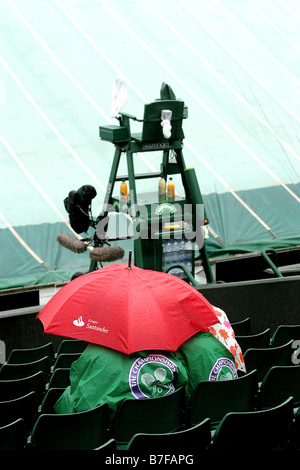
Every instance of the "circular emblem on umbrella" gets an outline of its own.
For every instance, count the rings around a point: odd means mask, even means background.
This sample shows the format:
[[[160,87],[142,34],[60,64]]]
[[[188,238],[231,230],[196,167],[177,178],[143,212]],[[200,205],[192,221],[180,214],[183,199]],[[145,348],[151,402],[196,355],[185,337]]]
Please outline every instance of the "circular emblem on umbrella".
[[[163,396],[175,391],[174,381],[178,373],[178,369],[175,363],[165,356],[157,354],[150,354],[147,358],[140,357],[133,363],[129,373],[129,384],[131,392],[135,398],[150,398],[156,396]]]

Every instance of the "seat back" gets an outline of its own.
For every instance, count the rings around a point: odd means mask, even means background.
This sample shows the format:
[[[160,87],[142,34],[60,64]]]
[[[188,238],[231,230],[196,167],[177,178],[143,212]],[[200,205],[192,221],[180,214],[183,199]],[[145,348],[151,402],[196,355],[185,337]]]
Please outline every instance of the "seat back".
[[[94,408],[86,411],[69,414],[41,414],[36,422],[31,435],[31,442],[34,450],[92,450],[107,442],[108,438],[109,418],[109,413],[108,406],[106,403]]]
[[[141,135],[132,134],[132,138],[137,138],[143,142],[166,142],[167,138],[164,138],[161,124],[162,120],[161,115],[161,110],[168,110],[172,111],[171,125],[172,127],[170,140],[175,140],[183,138],[182,129],[182,122],[184,115],[184,102],[179,100],[158,100],[147,104],[146,103],[144,109],[143,126]]]
[[[138,433],[133,436],[127,446],[127,450],[135,455],[142,454],[163,454],[176,455],[180,449],[180,454],[189,455],[195,455],[200,452],[208,450],[210,446],[211,438],[210,420],[207,418],[200,423],[192,427],[179,431],[167,433]]]
[[[0,380],[11,380],[24,378],[32,375],[40,371],[44,374],[46,384],[49,379],[51,371],[51,367],[49,358],[50,357],[46,356],[42,358],[33,362],[24,363],[18,364],[12,363],[14,364],[7,363],[2,365],[0,372]]]
[[[177,430],[182,426],[184,421],[185,399],[185,391],[183,386],[172,393],[161,397],[138,399],[125,399],[121,404],[116,415],[116,441],[118,446],[122,446],[127,445],[134,434],[141,433],[160,433],[169,432]]]
[[[112,454],[116,452],[116,443],[115,439],[112,438],[100,446],[94,449],[94,450],[98,452],[97,456],[101,455],[101,454],[105,456],[105,457],[110,454]]]
[[[38,412],[38,405],[36,396],[35,392],[29,392],[29,393],[19,398],[14,399],[6,401],[0,401],[0,426],[4,426],[9,424],[19,419],[23,419],[25,428],[28,435],[30,433],[37,418]]]
[[[49,389],[52,388],[65,388],[70,385],[70,368],[61,368],[57,367],[59,368],[54,369],[49,381]]]
[[[55,404],[61,396],[65,389],[63,388],[49,388],[46,392],[40,407],[40,412],[43,414],[51,414],[55,413],[54,406]]]
[[[271,339],[271,343],[273,347],[276,347],[284,344],[291,340],[300,340],[300,325],[298,324],[296,325],[279,325],[275,331]]]
[[[216,381],[202,381],[198,383],[191,397],[190,404],[190,418],[191,426],[201,422],[206,418],[210,418],[213,427],[224,417],[226,413],[233,411],[249,411],[254,410],[257,402],[258,386],[257,372],[254,370],[249,373],[234,380]]]
[[[11,423],[0,428],[0,451],[12,450],[17,451],[24,450],[26,446],[27,437],[24,423],[24,419],[18,419]]]
[[[33,391],[36,393],[37,402],[40,406],[45,392],[45,380],[43,372],[38,372],[31,376],[20,379],[12,380],[0,380],[0,401],[6,401],[14,399],[19,398]]]
[[[252,348],[266,348],[270,346],[270,328],[267,328],[267,329],[257,334],[243,335],[244,336],[235,334],[236,339],[238,343],[241,348],[243,353],[245,353],[247,349]]]
[[[236,336],[239,335],[250,335],[251,333],[251,322],[250,317],[247,317],[243,319],[243,320],[235,322],[232,322],[231,325],[234,331]]]
[[[53,344],[54,343],[50,342],[42,346],[34,348],[20,349],[13,349],[10,354],[7,360],[7,364],[19,364],[33,362],[38,360],[48,355],[51,366],[54,359],[54,349]]]
[[[74,339],[66,339],[61,342],[58,348],[57,353],[57,357],[61,354],[68,354],[81,353],[85,350],[88,345],[89,344],[85,341],[78,340]]]
[[[291,341],[279,347],[257,348],[251,348],[246,351],[244,355],[244,359],[247,371],[249,372],[252,370],[256,369],[258,374],[258,381],[261,382],[268,371],[272,366],[279,365],[284,366],[291,365],[291,359],[292,351],[291,346],[293,341]]]
[[[267,410],[247,412],[235,412],[227,414],[220,423],[215,432],[213,438],[213,446],[215,451],[228,451],[234,443],[234,448],[243,452],[264,451],[268,451],[285,446],[290,438],[293,421],[293,398],[291,397],[278,406]]]
[[[70,368],[73,362],[77,360],[81,355],[81,353],[61,353],[56,359],[53,366],[53,372],[58,368]]]
[[[260,396],[260,404],[261,408],[267,408],[277,406],[289,397],[293,395],[295,407],[300,405],[300,365],[293,365],[291,366],[277,366],[271,367],[265,376],[261,384],[259,396]]]

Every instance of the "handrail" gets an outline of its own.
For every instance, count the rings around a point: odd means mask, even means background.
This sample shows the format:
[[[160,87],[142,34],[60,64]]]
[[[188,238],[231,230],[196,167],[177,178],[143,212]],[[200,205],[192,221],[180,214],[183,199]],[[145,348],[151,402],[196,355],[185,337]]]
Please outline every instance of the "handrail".
[[[163,272],[168,273],[171,269],[175,268],[179,268],[182,269],[185,274],[194,287],[198,286],[203,285],[197,281],[183,263],[175,263],[168,266],[168,267],[163,270]]]
[[[277,257],[277,253],[276,251],[272,249],[267,249],[269,250],[265,250],[261,251],[261,255],[273,271],[277,276],[278,277],[283,277],[282,273],[281,273],[277,267],[272,261],[268,255],[267,252],[274,253]]]

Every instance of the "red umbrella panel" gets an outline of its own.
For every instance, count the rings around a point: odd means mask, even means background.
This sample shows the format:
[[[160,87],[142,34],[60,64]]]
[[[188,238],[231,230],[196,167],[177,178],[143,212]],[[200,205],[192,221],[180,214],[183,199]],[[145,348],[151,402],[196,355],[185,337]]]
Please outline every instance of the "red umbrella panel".
[[[71,281],[57,292],[44,307],[38,315],[46,333],[79,339],[111,348],[126,354],[147,350],[161,350],[176,351],[181,344],[199,331],[208,331],[208,328],[219,321],[211,304],[193,287],[186,282],[170,274],[142,269],[124,264],[113,264],[81,276]]]

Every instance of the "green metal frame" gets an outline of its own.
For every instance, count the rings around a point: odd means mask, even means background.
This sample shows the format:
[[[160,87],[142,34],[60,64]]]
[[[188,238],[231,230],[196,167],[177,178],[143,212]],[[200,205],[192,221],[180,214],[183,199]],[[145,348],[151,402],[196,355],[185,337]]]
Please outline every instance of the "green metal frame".
[[[186,168],[182,150],[184,135],[182,129],[182,121],[186,116],[186,109],[182,100],[157,100],[144,106],[144,119],[138,119],[134,116],[126,113],[120,113],[119,126],[100,126],[99,133],[102,140],[114,143],[115,150],[102,212],[105,213],[110,206],[117,202],[113,197],[115,183],[124,179],[129,182],[130,193],[130,214],[137,230],[142,228],[142,223],[138,216],[138,201],[136,189],[136,180],[141,179],[164,177],[166,181],[169,175],[180,174],[185,194],[184,202],[191,204],[203,203],[202,196],[194,175],[191,176]],[[134,255],[135,265],[142,268],[162,270],[162,241],[160,236],[158,240],[144,240],[140,237],[134,237]],[[161,172],[135,174],[134,165],[134,154],[152,151],[162,151]],[[172,134],[170,139],[166,139],[163,135],[161,125],[161,113],[162,109],[170,109],[172,113]],[[199,249],[201,259],[208,283],[214,283],[212,272],[204,244]],[[189,281],[194,285],[198,284],[193,277],[194,271],[194,256],[192,273],[190,273],[182,263],[175,263],[175,267],[180,267]],[[126,156],[128,175],[118,175],[119,163],[122,156]],[[142,132],[138,134],[131,133],[130,120],[142,122]],[[192,224],[195,231],[196,220],[192,214]],[[158,216],[158,227],[162,221],[162,217]],[[170,151],[174,157],[170,162]],[[158,194],[155,203],[159,203]],[[170,237],[174,236],[170,232]],[[165,271],[170,271],[170,267]]]

